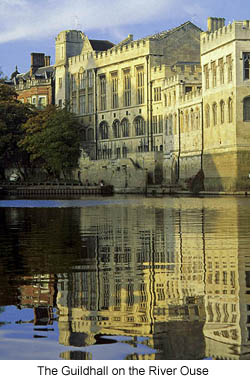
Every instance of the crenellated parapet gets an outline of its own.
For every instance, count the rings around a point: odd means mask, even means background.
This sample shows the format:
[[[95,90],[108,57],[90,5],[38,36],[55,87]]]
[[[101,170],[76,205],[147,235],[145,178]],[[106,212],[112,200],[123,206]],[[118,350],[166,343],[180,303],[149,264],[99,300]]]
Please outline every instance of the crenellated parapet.
[[[213,31],[209,31],[201,33],[201,55],[217,47],[225,44],[236,39],[241,40],[249,40],[250,36],[250,23],[249,19],[244,21],[235,21],[225,26],[223,26]]]

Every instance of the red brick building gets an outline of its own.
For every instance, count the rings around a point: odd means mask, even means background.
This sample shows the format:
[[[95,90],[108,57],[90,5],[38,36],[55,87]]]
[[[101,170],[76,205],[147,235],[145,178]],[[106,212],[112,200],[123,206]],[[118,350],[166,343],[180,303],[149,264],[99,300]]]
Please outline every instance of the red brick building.
[[[19,100],[25,103],[30,103],[39,108],[43,108],[49,104],[54,104],[55,93],[54,92],[54,79],[55,73],[54,66],[50,65],[50,56],[47,56],[43,53],[31,53],[31,63],[30,70],[24,74],[20,74],[16,67],[16,71],[12,74],[11,78],[15,87],[15,89],[18,94],[18,100]]]

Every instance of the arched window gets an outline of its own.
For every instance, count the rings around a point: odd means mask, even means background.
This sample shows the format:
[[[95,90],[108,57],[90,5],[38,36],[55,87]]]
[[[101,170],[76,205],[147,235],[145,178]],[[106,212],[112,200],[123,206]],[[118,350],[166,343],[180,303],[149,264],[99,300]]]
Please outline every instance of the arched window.
[[[221,100],[220,103],[220,120],[221,124],[223,124],[225,120],[225,104],[223,100]]]
[[[128,118],[127,120],[126,118],[122,120],[121,125],[122,133],[122,137],[129,137],[129,125]]]
[[[115,120],[113,123],[112,127],[113,129],[113,134],[114,138],[119,138],[121,137],[120,128],[120,124],[119,120]]]
[[[228,121],[229,123],[233,122],[233,101],[230,97],[228,100]]]
[[[92,141],[94,138],[94,133],[92,128],[89,128],[87,131],[87,139],[88,141]]]
[[[200,127],[200,114],[199,109],[197,106],[195,113],[195,128],[198,130]]]
[[[185,131],[186,133],[189,129],[189,115],[188,111],[186,111],[185,116]]]
[[[100,124],[99,129],[99,135],[100,139],[108,139],[108,125],[106,121],[104,121]]]
[[[217,124],[217,104],[215,103],[214,102],[212,107],[213,115],[213,125],[216,126]]]
[[[135,135],[137,136],[144,135],[145,133],[145,122],[143,118],[139,116],[140,117],[136,117],[135,121],[134,119],[135,129]]]
[[[250,96],[248,96],[243,99],[243,121],[250,121]]]
[[[164,105],[167,106],[167,96],[168,95],[164,94]]]
[[[206,127],[209,128],[210,126],[210,108],[208,104],[205,106],[205,117]]]

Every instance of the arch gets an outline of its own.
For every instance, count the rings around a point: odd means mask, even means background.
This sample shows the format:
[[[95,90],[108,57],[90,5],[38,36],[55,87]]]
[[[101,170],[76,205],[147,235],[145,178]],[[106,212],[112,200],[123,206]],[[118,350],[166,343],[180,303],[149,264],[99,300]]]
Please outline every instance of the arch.
[[[136,136],[145,135],[145,123],[144,119],[140,116],[137,116],[134,121],[135,130],[135,134]]]
[[[122,137],[129,137],[130,133],[129,128],[129,122],[127,118],[125,118],[121,121],[121,125]]]
[[[233,122],[233,102],[232,98],[229,98],[228,101],[228,121],[229,123]]]
[[[112,125],[113,133],[113,137],[115,138],[119,138],[121,137],[121,133],[120,122],[117,118],[116,120],[114,120]]]
[[[90,141],[94,140],[94,132],[93,128],[88,128],[86,135],[88,141]]]
[[[106,121],[102,121],[99,126],[99,139],[108,139],[108,123]]]
[[[206,104],[205,109],[205,116],[206,128],[209,128],[210,126],[210,108],[209,104]]]
[[[212,106],[213,118],[213,125],[216,126],[217,124],[217,104],[215,101]]]
[[[250,121],[250,96],[248,96],[243,99],[243,121]]]
[[[222,99],[220,102],[220,123],[223,124],[225,120],[225,103]]]

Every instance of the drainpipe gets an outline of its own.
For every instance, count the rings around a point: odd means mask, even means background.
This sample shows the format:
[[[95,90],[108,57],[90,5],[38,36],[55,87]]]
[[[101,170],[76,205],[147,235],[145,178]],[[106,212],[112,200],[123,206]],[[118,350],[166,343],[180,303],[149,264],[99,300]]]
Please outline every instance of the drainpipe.
[[[147,140],[148,152],[149,150],[149,60],[150,56],[148,54],[146,57],[147,74]]]
[[[179,181],[180,177],[180,160],[181,144],[181,138],[180,121],[180,109],[178,109],[178,146],[179,144],[178,149],[178,157],[177,174],[177,182]]]
[[[203,100],[202,98],[201,105],[201,127],[202,139],[201,154],[201,170],[203,170],[203,158],[204,142],[204,129],[203,114]]]
[[[95,67],[94,72],[94,92],[95,92],[94,96],[94,100],[95,118],[94,122],[95,130],[95,159],[98,160],[98,121],[97,104],[97,70]]]

